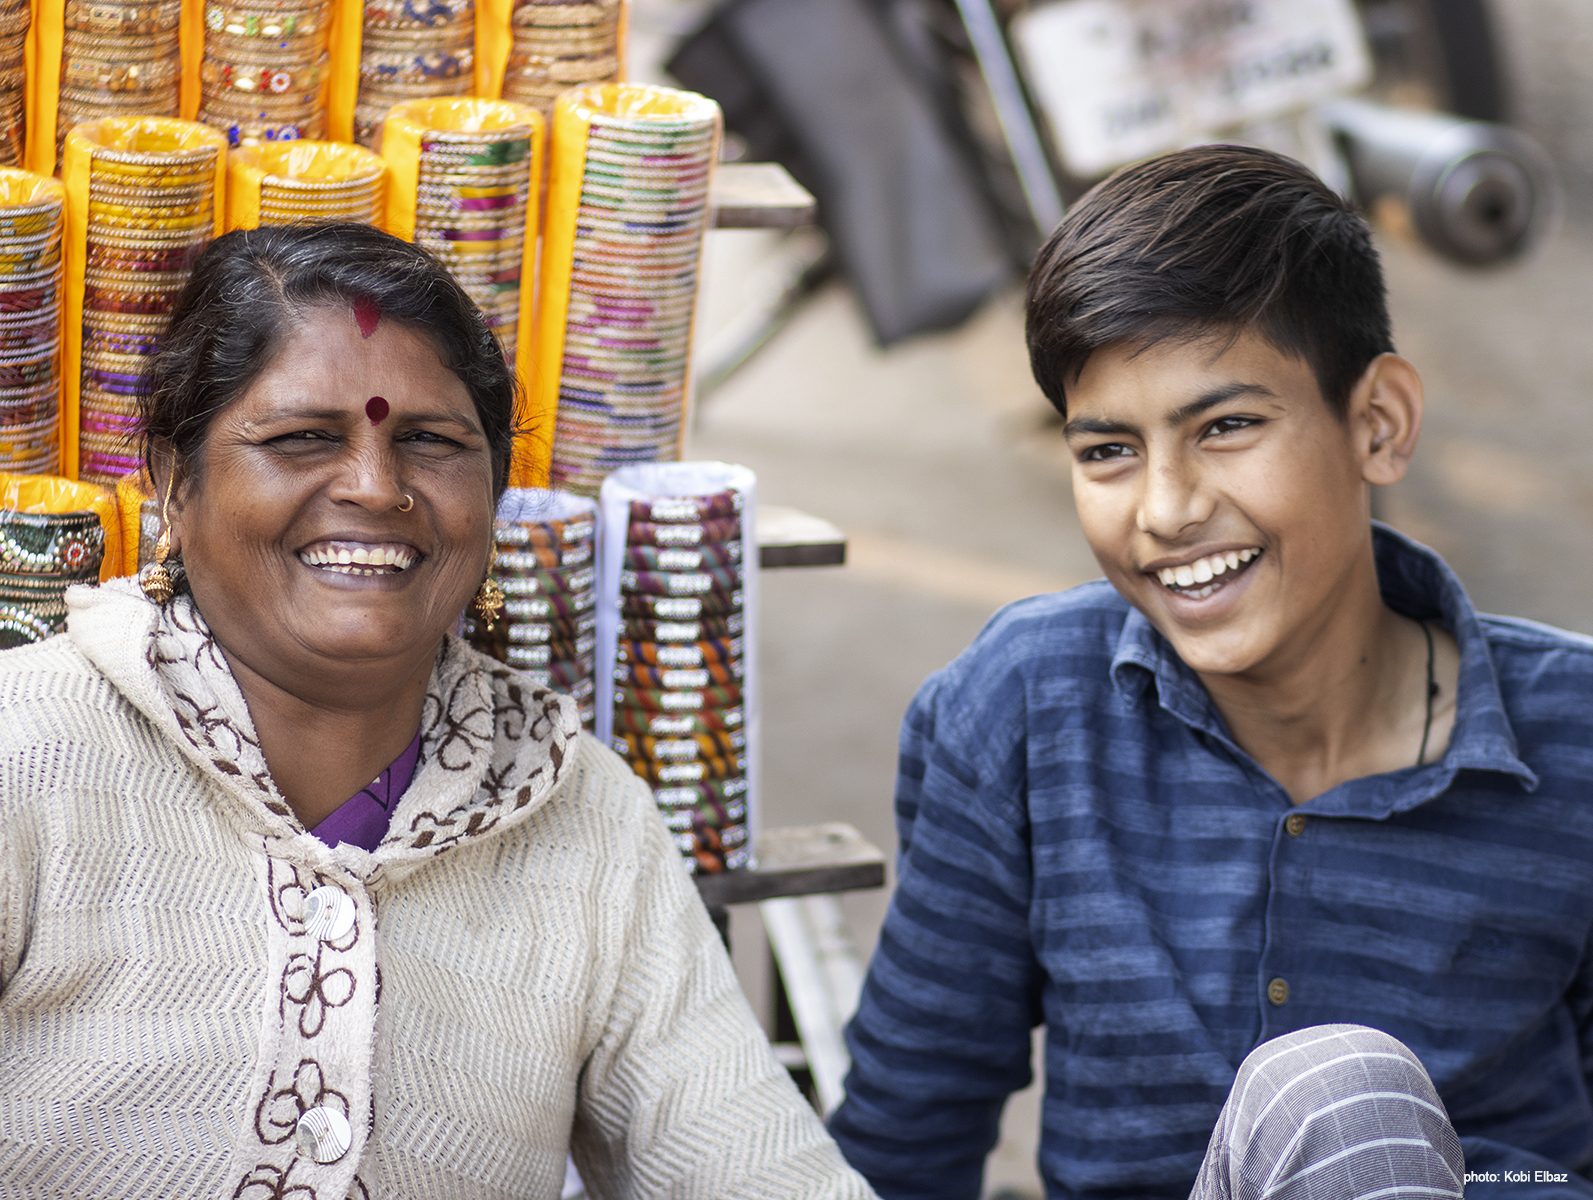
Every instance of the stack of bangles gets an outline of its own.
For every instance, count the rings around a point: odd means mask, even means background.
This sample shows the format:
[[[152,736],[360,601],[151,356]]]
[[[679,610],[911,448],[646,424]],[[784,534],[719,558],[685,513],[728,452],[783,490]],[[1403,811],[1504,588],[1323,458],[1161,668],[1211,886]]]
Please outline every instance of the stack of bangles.
[[[502,96],[535,106],[546,118],[551,116],[554,99],[561,92],[577,85],[617,80],[619,73],[618,49],[623,0],[518,0],[511,13],[512,44],[503,85]]]
[[[329,68],[328,48],[329,0],[208,0],[205,9],[205,46],[200,68],[201,100],[198,119],[226,133],[232,146],[248,146],[277,141],[325,136],[325,89]]]
[[[145,115],[177,116],[180,84],[179,35],[181,0],[124,0],[65,0],[56,125],[56,160],[59,165],[66,135],[75,125],[107,116]]]
[[[135,440],[137,383],[144,361],[159,347],[167,319],[193,263],[213,232],[214,176],[218,147],[212,145],[154,152],[94,148],[90,162],[88,216],[86,237],[79,423],[79,477],[108,486],[142,464]]]
[[[505,594],[505,612],[490,631],[477,619],[467,620],[466,637],[480,650],[519,669],[538,684],[573,696],[587,729],[594,723],[596,594],[595,563],[597,512],[594,501],[564,493],[529,490],[507,492],[496,522],[497,557],[494,574]]]
[[[631,500],[620,586],[621,611],[614,680],[613,747],[649,785],[677,844],[695,873],[718,873],[748,864],[746,741],[743,701],[745,632],[740,491],[732,488],[710,495]]]
[[[583,494],[596,493],[612,470],[680,457],[689,357],[712,164],[718,145],[718,107],[700,97],[632,85],[598,85],[566,94],[557,104],[588,112],[588,126],[569,264],[569,287],[559,374],[558,408],[550,474],[554,486]],[[558,270],[545,248],[541,271]]]
[[[382,159],[363,147],[321,142],[307,142],[267,147],[242,148],[229,155],[234,162],[245,160],[267,172],[259,183],[259,224],[280,225],[325,221],[375,222],[383,199],[386,168]],[[299,173],[298,157],[309,159],[311,150],[317,158],[318,172],[314,175]]]
[[[25,50],[31,19],[31,8],[28,0],[9,0],[0,6],[0,164],[17,166],[21,161],[24,147],[26,80]]]
[[[359,86],[354,115],[355,142],[375,147],[386,115],[391,106],[407,100],[472,94],[474,87],[475,10],[472,0],[367,0],[364,7]]]
[[[0,168],[0,193],[20,198],[16,203],[0,203],[0,471],[29,474],[56,474],[59,469],[59,385],[58,364],[64,190],[59,183],[10,168]]]
[[[70,583],[97,581],[104,550],[105,535],[99,518],[93,511],[39,514],[0,510],[0,650],[43,640],[64,628],[66,612],[64,594]]]
[[[511,362],[515,360],[530,187],[531,126],[511,124],[496,130],[459,131],[427,130],[421,143],[414,241],[437,256],[480,308]]]

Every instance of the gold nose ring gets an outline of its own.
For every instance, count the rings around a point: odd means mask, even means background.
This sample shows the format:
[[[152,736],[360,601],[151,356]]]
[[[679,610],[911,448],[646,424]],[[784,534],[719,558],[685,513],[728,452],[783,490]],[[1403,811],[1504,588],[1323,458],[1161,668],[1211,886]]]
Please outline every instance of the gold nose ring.
[[[397,511],[407,513],[413,509],[415,501],[411,494],[405,493],[404,498],[405,503],[397,505]]]

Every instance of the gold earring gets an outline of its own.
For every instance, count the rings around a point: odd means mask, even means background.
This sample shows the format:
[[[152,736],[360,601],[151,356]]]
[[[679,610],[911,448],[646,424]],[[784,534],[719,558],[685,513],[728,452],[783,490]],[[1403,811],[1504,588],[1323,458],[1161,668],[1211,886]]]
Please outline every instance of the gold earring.
[[[154,550],[155,563],[143,573],[139,583],[147,597],[159,605],[163,605],[171,599],[175,589],[175,578],[165,564],[171,553],[170,529],[168,511],[175,475],[175,461],[168,477],[168,485],[162,503],[161,513],[162,529]]]
[[[497,561],[497,547],[494,545],[487,575],[477,592],[472,605],[487,630],[492,630],[505,604],[505,596],[501,587],[491,575]]]

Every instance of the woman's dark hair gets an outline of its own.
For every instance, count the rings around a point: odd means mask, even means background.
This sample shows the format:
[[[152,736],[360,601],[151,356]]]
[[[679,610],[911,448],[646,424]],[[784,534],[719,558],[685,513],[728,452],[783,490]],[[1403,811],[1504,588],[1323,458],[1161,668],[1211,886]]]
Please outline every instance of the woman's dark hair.
[[[146,437],[146,458],[153,472],[154,445],[167,443],[181,460],[197,466],[213,417],[238,398],[272,361],[296,324],[315,306],[369,302],[384,320],[394,320],[431,338],[443,363],[465,384],[481,420],[491,455],[495,496],[505,489],[515,433],[516,380],[498,341],[471,298],[436,258],[421,248],[364,224],[335,223],[233,231],[215,240],[199,256],[173,310],[165,339],[143,369],[139,391],[140,430]]]
[[[1091,354],[1112,343],[1125,343],[1143,348],[1162,342],[1257,330],[1276,350],[1309,363],[1327,405],[1342,418],[1354,385],[1375,356],[1394,350],[1381,267],[1369,230],[1359,215],[1303,165],[1280,155],[1250,147],[1209,144],[1126,167],[1095,187],[1067,215],[1036,256],[1027,285],[1027,339],[1033,375],[1050,402],[1066,414],[1066,385],[1075,381]]]

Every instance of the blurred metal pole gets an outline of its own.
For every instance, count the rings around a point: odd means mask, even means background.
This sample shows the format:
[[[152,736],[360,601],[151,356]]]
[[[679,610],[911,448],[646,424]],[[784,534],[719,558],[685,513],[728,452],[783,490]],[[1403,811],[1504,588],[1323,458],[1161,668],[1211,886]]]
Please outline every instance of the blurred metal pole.
[[[857,1009],[865,972],[838,901],[832,894],[768,899],[759,906],[802,1043],[824,1116],[828,1118],[844,1097],[844,1081],[850,1062],[843,1029]]]
[[[1346,99],[1323,105],[1317,113],[1342,143],[1358,200],[1365,206],[1384,194],[1396,196],[1407,204],[1416,230],[1428,245],[1449,259],[1481,266],[1518,256],[1542,233],[1557,207],[1557,183],[1548,159],[1532,139],[1506,126]]]
[[[987,0],[956,0],[957,4],[995,108],[1035,225],[1043,240],[1063,218],[1064,207],[997,16]]]

